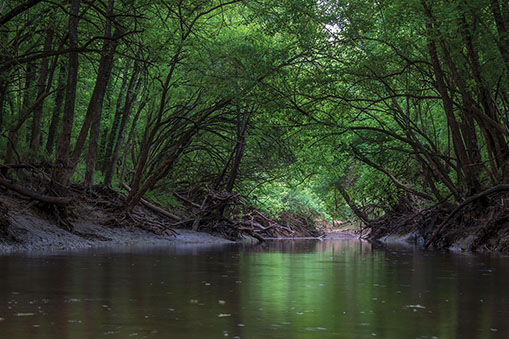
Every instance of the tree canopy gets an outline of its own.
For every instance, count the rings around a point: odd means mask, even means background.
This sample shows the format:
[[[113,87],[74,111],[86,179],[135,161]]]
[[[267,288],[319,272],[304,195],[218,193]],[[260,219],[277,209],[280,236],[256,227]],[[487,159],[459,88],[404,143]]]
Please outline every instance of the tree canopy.
[[[90,190],[98,184],[129,190],[124,206],[128,214],[144,197],[170,208],[178,203],[173,193],[183,192],[203,198],[208,191],[236,192],[249,199],[250,203],[274,215],[289,209],[328,219],[357,219],[365,223],[401,205],[405,201],[422,207],[437,206],[447,210],[490,187],[509,182],[509,3],[498,0],[353,0],[256,0],[252,1],[230,0],[138,0],[68,1],[25,0],[2,2],[0,17],[0,147],[3,160],[1,180],[28,180],[15,169],[27,164],[44,168],[48,187],[30,187],[46,196],[61,196],[75,182]]]

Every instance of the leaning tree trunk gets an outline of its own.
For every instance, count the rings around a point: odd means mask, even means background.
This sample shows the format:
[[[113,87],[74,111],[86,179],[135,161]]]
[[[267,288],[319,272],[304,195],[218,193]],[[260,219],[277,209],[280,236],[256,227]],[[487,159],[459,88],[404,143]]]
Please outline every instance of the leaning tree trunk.
[[[4,72],[0,74],[0,131],[1,133],[5,119],[4,115],[5,111],[4,106],[5,108],[5,103],[7,95],[8,83],[8,72]],[[4,47],[6,44],[7,36],[7,32],[0,32],[0,44]],[[9,55],[2,49],[0,52],[0,63],[3,63],[4,59]]]
[[[104,182],[105,185],[110,186],[112,181],[113,175],[122,149],[123,143],[125,137],[125,133],[128,121],[141,84],[141,79],[136,83],[138,77],[139,69],[140,71],[138,62],[136,62],[134,67],[134,71],[128,87],[128,90],[126,98],[121,122],[120,123],[118,136],[114,151],[110,161],[107,165],[105,173]]]
[[[34,156],[38,151],[40,146],[41,134],[41,123],[43,111],[43,103],[41,102],[34,110],[33,115],[30,147]],[[44,58],[41,63],[38,82],[38,98],[45,93],[46,89],[46,82],[48,77],[49,65],[49,58]],[[54,32],[51,26],[47,28],[44,46],[44,51],[46,52],[51,51]]]
[[[22,103],[18,107],[17,121],[15,123],[9,130],[8,137],[7,147],[4,159],[5,163],[10,163],[16,150],[18,138],[21,133],[18,133],[26,121],[28,117],[34,110],[34,105],[30,106],[31,96],[32,90],[31,85],[33,78],[33,67],[29,64],[27,67]],[[40,101],[36,99],[35,104],[37,105]]]
[[[55,138],[57,134],[64,97],[65,92],[66,76],[66,70],[64,65],[62,64],[59,71],[59,75],[57,83],[56,95],[55,104],[53,110],[49,128],[48,131],[48,135],[46,143],[46,151],[50,154],[52,154],[54,149],[55,143]]]
[[[93,171],[90,170],[90,166],[95,167],[95,162],[97,146],[97,138],[99,133],[100,123],[104,98],[111,73],[111,69],[113,65],[114,55],[118,43],[118,39],[112,40],[111,25],[112,27],[111,17],[113,13],[114,0],[109,0],[106,15],[105,39],[101,55],[96,82],[94,88],[88,107],[84,122],[76,143],[74,150],[70,157],[70,167],[69,175],[72,175],[85,145],[86,139],[92,126],[94,136],[89,138],[89,153],[87,156],[87,170],[85,182],[89,183],[93,181]]]
[[[118,128],[122,115],[122,103],[124,100],[124,94],[126,90],[128,82],[128,74],[124,74],[117,99],[115,108],[115,112],[114,117],[112,121],[109,133],[106,128],[103,133],[103,137],[101,141],[101,152],[104,153],[102,160],[100,164],[101,171],[104,173],[111,158],[116,137],[117,137]],[[129,69],[129,64],[124,68]]]
[[[76,94],[78,70],[79,63],[77,50],[69,53],[69,57],[66,92],[62,122],[57,148],[55,164],[52,174],[52,178],[53,188],[57,191],[61,191],[63,187],[68,186],[66,180],[68,177],[66,174],[69,161],[69,157],[71,136],[74,119],[75,102]],[[71,4],[69,20],[69,47],[75,50],[78,46],[78,28],[80,0],[71,0]]]
[[[431,9],[428,5],[425,0],[421,0],[427,20],[426,24],[428,53],[430,57],[433,70],[435,77],[435,85],[441,97],[449,129],[450,129],[455,153],[458,160],[458,180],[463,177],[467,191],[474,192],[480,185],[472,170],[472,167],[463,142],[458,122],[454,114],[454,107],[452,99],[449,95],[445,79],[445,74],[441,67],[435,42],[436,37],[436,33],[432,23],[434,19]]]
[[[244,154],[246,143],[246,134],[248,123],[249,108],[247,105],[244,111],[241,115],[240,107],[237,108],[237,140],[235,150],[235,155],[232,166],[229,178],[226,187],[226,191],[230,193],[233,191],[234,186],[236,179],[237,179],[241,161]],[[219,215],[224,215],[227,205],[223,204],[219,211]]]

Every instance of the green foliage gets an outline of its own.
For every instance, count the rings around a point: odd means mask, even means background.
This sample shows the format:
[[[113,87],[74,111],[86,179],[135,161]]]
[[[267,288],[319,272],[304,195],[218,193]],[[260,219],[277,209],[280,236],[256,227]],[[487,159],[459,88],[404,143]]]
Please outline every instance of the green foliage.
[[[107,145],[114,149],[120,135],[125,135],[115,175],[130,184],[138,174],[141,185],[152,175],[158,176],[145,196],[164,205],[176,206],[172,190],[225,189],[243,137],[245,142],[233,189],[253,200],[254,205],[276,215],[286,210],[327,218],[351,218],[356,207],[374,217],[395,206],[408,195],[419,197],[417,205],[457,202],[485,187],[507,181],[508,133],[508,56],[506,44],[507,16],[495,19],[494,3],[504,15],[508,6],[500,1],[346,1],[272,0],[225,3],[217,0],[177,2],[139,0],[114,3],[113,33],[120,35],[102,110],[96,183],[103,181],[102,164],[108,162]],[[43,1],[2,26],[0,64],[5,71],[0,77],[0,145],[3,155],[7,147],[7,135],[22,119],[23,113],[36,99],[43,56],[39,56],[49,27],[56,31],[49,64],[68,66],[67,53],[58,54],[67,44],[68,6]],[[90,5],[80,16],[78,35],[80,49],[77,90],[71,144],[75,143],[86,116],[96,81],[106,21],[106,2]],[[15,162],[53,159],[54,151],[47,153],[43,146],[37,154],[30,152],[31,115],[16,132]],[[41,146],[45,143],[56,107],[59,77],[54,72],[47,86],[52,92],[43,102]],[[119,134],[118,125],[126,106],[127,84],[133,78],[131,93],[135,99],[125,129]],[[77,165],[73,180],[81,183],[86,166],[84,151]],[[156,173],[175,145],[179,145],[175,160]],[[241,114],[247,117],[246,131],[240,139]],[[146,149],[146,164],[138,165]],[[180,145],[187,132],[193,136]],[[445,90],[438,85],[442,76]],[[343,187],[347,197],[339,193]]]

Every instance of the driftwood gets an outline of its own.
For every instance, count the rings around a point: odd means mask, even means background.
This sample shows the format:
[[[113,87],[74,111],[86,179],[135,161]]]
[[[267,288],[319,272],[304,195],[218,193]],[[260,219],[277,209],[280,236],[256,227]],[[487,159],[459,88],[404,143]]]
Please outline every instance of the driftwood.
[[[0,177],[0,185],[10,190],[22,195],[41,202],[58,205],[64,205],[62,206],[68,205],[72,202],[72,198],[66,197],[58,197],[43,195],[39,193],[23,187],[19,185],[15,184],[4,178]]]

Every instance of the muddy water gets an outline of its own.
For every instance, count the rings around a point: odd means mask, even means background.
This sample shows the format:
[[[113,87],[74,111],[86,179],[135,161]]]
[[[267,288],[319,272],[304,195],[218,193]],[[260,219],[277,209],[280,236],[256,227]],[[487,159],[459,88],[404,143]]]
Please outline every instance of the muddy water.
[[[0,338],[235,338],[509,338],[509,257],[464,255],[430,252],[416,252],[407,248],[384,249],[365,242],[338,240],[334,241],[275,241],[262,246],[247,247],[231,246],[214,247],[192,246],[124,251],[94,251],[60,254],[0,256]]]

